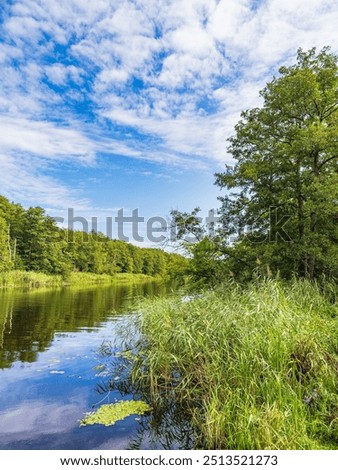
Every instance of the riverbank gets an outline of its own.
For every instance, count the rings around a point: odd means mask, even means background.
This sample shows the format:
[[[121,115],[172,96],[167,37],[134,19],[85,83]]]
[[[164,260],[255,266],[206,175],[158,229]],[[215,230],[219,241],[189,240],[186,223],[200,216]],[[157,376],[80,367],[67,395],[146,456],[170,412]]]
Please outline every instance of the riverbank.
[[[0,289],[21,287],[30,288],[53,287],[60,287],[70,285],[81,285],[104,284],[121,284],[140,283],[157,279],[160,279],[154,277],[142,274],[121,273],[117,273],[112,276],[104,274],[98,274],[78,272],[71,273],[65,278],[60,275],[50,275],[38,272],[30,271],[10,271],[0,273]]]
[[[206,449],[338,449],[338,311],[335,285],[328,286],[325,295],[316,284],[303,281],[295,281],[287,285],[274,281],[261,282],[244,288],[234,285],[223,287],[195,298],[184,299],[176,297],[147,301],[143,304],[139,327],[142,333],[141,340],[136,346],[137,352],[130,362],[131,377],[137,390],[140,386],[150,405],[162,407],[174,397],[177,404],[187,410],[195,435],[195,447]]]

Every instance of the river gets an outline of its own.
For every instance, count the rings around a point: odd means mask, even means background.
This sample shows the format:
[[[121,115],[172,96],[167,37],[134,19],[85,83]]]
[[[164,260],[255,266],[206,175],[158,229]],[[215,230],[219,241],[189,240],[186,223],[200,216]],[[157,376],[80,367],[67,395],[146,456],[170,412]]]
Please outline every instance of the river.
[[[0,449],[109,449],[148,448],[177,448],[175,444],[169,442],[167,446],[162,446],[160,438],[155,442],[140,429],[140,419],[132,416],[109,427],[99,426],[80,427],[79,423],[84,414],[96,408],[99,403],[113,403],[118,400],[131,398],[115,390],[104,393],[106,379],[100,372],[102,358],[98,352],[101,346],[115,340],[121,325],[132,313],[131,302],[140,296],[166,295],[167,287],[157,283],[146,283],[141,285],[115,286],[97,286],[86,288],[37,289],[32,291],[10,290],[0,292]]]

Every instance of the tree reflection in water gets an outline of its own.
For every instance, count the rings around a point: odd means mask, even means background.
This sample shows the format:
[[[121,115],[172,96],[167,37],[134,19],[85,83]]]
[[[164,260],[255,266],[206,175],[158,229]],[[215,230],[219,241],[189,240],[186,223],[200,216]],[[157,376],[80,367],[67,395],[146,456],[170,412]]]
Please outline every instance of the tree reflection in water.
[[[110,392],[117,389],[125,399],[142,400],[149,404],[152,410],[150,414],[140,417],[136,435],[130,440],[129,449],[134,450],[145,449],[186,450],[194,448],[194,433],[184,403],[175,399],[174,387],[169,393],[165,390],[160,394],[153,395],[145,384],[133,382],[131,365],[135,352],[135,347],[132,349],[124,348],[125,353],[121,353],[121,345],[104,343],[98,352],[99,366],[101,381],[96,387],[97,393],[102,397],[96,405],[109,401]]]

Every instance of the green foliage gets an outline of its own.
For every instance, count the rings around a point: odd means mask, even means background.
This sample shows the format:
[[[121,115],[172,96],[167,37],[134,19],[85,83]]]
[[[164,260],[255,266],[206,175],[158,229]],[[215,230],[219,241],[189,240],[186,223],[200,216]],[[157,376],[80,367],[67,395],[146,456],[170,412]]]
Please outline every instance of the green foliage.
[[[150,407],[147,403],[140,401],[121,401],[115,404],[103,405],[96,411],[92,413],[87,414],[81,421],[81,426],[84,426],[98,424],[109,426],[114,425],[117,421],[122,420],[132,415],[142,415],[150,411]]]
[[[208,237],[204,237],[202,240],[195,244],[190,245],[188,249],[192,256],[191,262],[188,271],[195,287],[214,286],[223,281],[224,277],[224,268],[222,260],[223,253],[219,249],[217,242]]]
[[[186,277],[189,272],[189,269],[191,265],[191,260],[176,253],[164,253],[166,260],[165,259],[166,265],[166,275],[169,279],[181,282],[185,282],[184,281]]]
[[[317,54],[315,48],[307,52],[299,50],[296,64],[290,67],[281,67],[279,77],[273,79],[261,92],[263,107],[244,111],[241,119],[235,128],[235,134],[230,140],[229,151],[237,162],[234,168],[227,167],[225,172],[216,175],[216,185],[229,191],[221,200],[222,204],[223,239],[232,234],[239,234],[239,239],[229,251],[229,271],[242,274],[242,265],[248,263],[252,273],[258,263],[275,274],[279,272],[284,277],[290,277],[294,274],[311,278],[325,276],[338,276],[338,227],[337,222],[338,178],[337,156],[338,118],[337,92],[338,88],[338,70],[337,57],[326,48]]]
[[[176,236],[183,248],[189,256],[189,260],[184,267],[184,274],[189,277],[190,284],[195,288],[207,285],[213,286],[224,280],[223,253],[220,249],[219,238],[211,236],[207,234],[208,228],[202,224],[202,220],[198,215],[201,209],[195,208],[191,213],[175,210],[171,211],[172,220],[176,230]]]
[[[176,230],[176,235],[179,240],[185,238],[188,234],[190,238],[193,238],[199,241],[203,239],[205,235],[205,231],[202,225],[198,216],[200,209],[199,207],[195,207],[190,213],[186,212],[182,212],[177,210],[172,210],[171,215],[173,219]]]
[[[144,396],[154,409],[165,406],[173,400],[188,411],[195,433],[196,448],[213,449],[307,449],[338,448],[337,409],[338,324],[337,289],[335,284],[326,284],[326,295],[316,284],[305,281],[294,281],[289,284],[261,280],[244,288],[232,283],[187,299],[176,297],[147,301],[141,307],[142,315],[139,319],[141,335],[136,344],[133,337],[126,341],[129,350],[135,351],[129,365],[133,389],[143,390]]]
[[[0,289],[5,288],[22,287],[33,288],[59,286],[63,285],[63,281],[62,276],[54,275],[49,275],[44,273],[31,271],[13,270],[15,271],[7,271],[0,273]]]
[[[118,273],[126,273],[153,276],[169,277],[175,275],[175,269],[181,270],[181,266],[187,262],[182,256],[169,254],[158,249],[140,248],[118,240],[112,240],[100,233],[93,232],[89,234],[75,231],[69,231],[58,228],[53,218],[47,215],[42,208],[34,207],[25,210],[20,205],[12,204],[5,198],[0,195],[0,272],[15,269],[22,271],[30,271],[61,276],[65,280],[69,280],[73,272],[90,273],[100,275],[114,276]]]
[[[0,272],[10,269],[11,265],[11,251],[9,233],[9,228],[4,218],[0,214]]]

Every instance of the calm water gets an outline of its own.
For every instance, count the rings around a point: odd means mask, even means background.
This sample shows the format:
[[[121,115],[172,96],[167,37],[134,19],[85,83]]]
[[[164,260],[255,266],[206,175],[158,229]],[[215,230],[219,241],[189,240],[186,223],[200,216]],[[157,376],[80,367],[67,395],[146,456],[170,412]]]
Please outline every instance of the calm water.
[[[0,449],[125,449],[137,441],[142,448],[161,447],[160,442],[151,443],[140,428],[141,424],[133,416],[110,427],[97,426],[79,427],[79,421],[85,413],[92,410],[102,399],[105,404],[122,398],[118,391],[111,391],[108,396],[99,393],[100,385],[104,386],[104,377],[100,377],[100,357],[97,352],[104,341],[114,341],[122,322],[130,315],[128,307],[130,300],[140,295],[166,295],[166,288],[153,282],[138,286],[108,287],[101,286],[84,289],[67,288],[48,290],[23,291],[15,290],[0,292]]]

